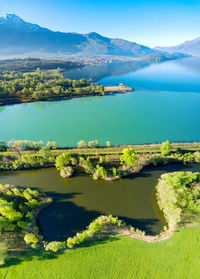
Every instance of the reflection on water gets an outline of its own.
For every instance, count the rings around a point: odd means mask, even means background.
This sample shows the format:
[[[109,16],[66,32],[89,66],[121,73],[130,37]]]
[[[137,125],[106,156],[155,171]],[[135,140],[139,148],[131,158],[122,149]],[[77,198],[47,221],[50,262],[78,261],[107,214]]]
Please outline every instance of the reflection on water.
[[[174,141],[200,141],[200,129],[198,129],[200,116],[200,73],[199,68],[200,62],[200,58],[186,58],[184,59],[169,61],[159,64],[152,64],[148,66],[139,62],[116,63],[106,64],[95,66],[88,66],[83,69],[73,71],[74,75],[79,71],[88,70],[85,72],[96,79],[102,78],[99,82],[105,85],[117,85],[121,82],[136,89],[133,92],[124,94],[117,94],[113,96],[79,98],[68,100],[47,102],[43,102],[6,106],[0,109],[0,139],[9,141],[11,139],[23,139],[49,141],[56,141],[62,146],[75,146],[80,139],[87,141],[97,138],[100,144],[104,144],[108,140],[113,144],[132,144],[160,142],[167,140]]]
[[[118,76],[126,74],[130,72],[133,72],[148,66],[150,63],[142,61],[130,61],[126,62],[119,62],[107,63],[96,65],[90,65],[83,68],[70,71],[64,73],[65,78],[76,79],[80,79],[84,77],[85,78],[89,79],[91,78],[95,83],[99,80],[108,76]]]
[[[64,179],[60,177],[58,172],[54,168],[48,169],[0,173],[0,183],[17,185],[23,187],[34,187],[52,197],[54,202],[50,207],[42,211],[39,217],[39,221],[43,234],[47,240],[63,240],[86,228],[90,222],[102,214],[107,215],[111,214],[124,220],[129,224],[140,229],[144,230],[148,233],[156,233],[160,232],[162,225],[160,218],[160,212],[157,212],[154,202],[155,200],[153,195],[156,183],[161,174],[166,172],[184,170],[195,171],[199,171],[198,164],[188,168],[181,166],[172,165],[154,169],[145,169],[140,173],[129,178],[122,179],[114,182],[96,181],[82,173],[70,179]]]

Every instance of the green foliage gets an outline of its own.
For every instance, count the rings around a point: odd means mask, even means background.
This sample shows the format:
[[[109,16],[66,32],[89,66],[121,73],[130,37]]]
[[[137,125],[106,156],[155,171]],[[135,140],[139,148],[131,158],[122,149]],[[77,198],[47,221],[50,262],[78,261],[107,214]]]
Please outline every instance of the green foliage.
[[[124,148],[123,150],[123,154],[120,159],[121,163],[122,164],[123,164],[128,168],[133,168],[138,164],[138,160],[134,150],[133,148]]]
[[[45,250],[47,251],[51,250],[50,251],[56,252],[62,250],[66,248],[66,246],[65,242],[61,242],[53,241],[51,242],[50,242],[46,245]]]
[[[122,221],[117,218],[110,215],[108,216],[100,216],[91,223],[90,224],[88,227],[89,228],[85,230],[81,233],[77,233],[75,237],[71,238],[71,237],[67,239],[67,244],[68,248],[73,248],[74,246],[79,244],[92,237],[97,233],[104,229],[106,225],[115,225],[119,227],[123,225]]]
[[[18,159],[13,161],[12,164],[11,168],[14,169],[27,169],[31,167],[33,167],[37,165],[41,165],[41,167],[44,163],[44,158],[33,156],[27,154],[25,155],[21,155]]]
[[[39,66],[36,71],[27,73],[13,72],[9,72],[0,74],[0,100],[7,101],[14,99],[15,101],[44,100],[81,95],[91,95],[96,94],[101,96],[104,91],[103,86],[96,84],[91,84],[88,80],[84,79],[78,80],[65,79],[63,74],[59,71],[41,71]]]
[[[200,152],[198,151],[197,151],[192,155],[194,156],[194,160],[196,163],[200,163]]]
[[[51,156],[52,155],[50,149],[47,147],[42,147],[39,151],[38,153],[39,155],[40,156],[46,160],[48,160]]]
[[[80,140],[77,144],[77,147],[80,148],[85,148],[86,146],[86,142],[84,140]]]
[[[88,143],[88,147],[92,148],[100,146],[99,145],[98,140],[92,140],[94,141],[89,141]]]
[[[38,237],[36,236],[38,233],[38,229],[36,223],[35,214],[38,208],[50,202],[48,199],[45,200],[42,194],[40,194],[37,190],[33,190],[28,188],[22,190],[10,185],[0,185],[1,192],[0,193],[0,234],[9,233],[11,232],[15,233],[26,234],[24,239],[28,243],[38,243]],[[30,239],[33,233],[37,240],[37,242],[35,238]],[[29,232],[32,231],[32,234]]]
[[[181,221],[181,217],[183,213],[196,214],[200,214],[200,205],[199,201],[200,197],[200,173],[182,172],[176,172],[174,173],[166,174],[162,175],[156,187],[157,193],[157,198],[159,207],[163,212],[169,229],[173,229],[175,225]]]
[[[44,145],[45,144],[41,141],[36,142],[38,141],[19,140],[13,140],[8,142],[8,147],[14,150],[14,151],[23,150],[37,150],[41,149]]]
[[[111,147],[110,141],[106,141],[106,147]]]
[[[94,168],[92,164],[90,158],[89,160],[89,156],[86,160],[84,157],[80,157],[79,160],[79,164],[84,168],[87,173],[92,174],[93,174],[94,170]]]
[[[107,176],[107,172],[105,168],[104,167],[97,164],[95,170],[94,168],[93,179],[96,180],[97,180],[101,178],[106,178]]]
[[[164,156],[169,155],[172,149],[171,145],[169,141],[166,141],[162,143],[160,150],[162,155]]]
[[[169,159],[165,157],[162,157],[158,155],[153,156],[150,160],[150,163],[154,165],[155,166],[162,165],[166,165],[169,161]]]
[[[5,261],[7,257],[7,250],[8,248],[6,242],[4,241],[5,242],[0,242],[0,266],[5,264]]]
[[[26,243],[27,244],[33,244],[31,243],[35,244],[39,242],[39,239],[32,233],[27,233],[26,235],[25,233],[24,240]]]
[[[72,167],[70,166],[66,166],[68,167],[64,167],[64,168],[60,170],[60,175],[64,178],[66,178],[71,177],[74,171]]]
[[[112,169],[113,176],[116,177],[120,177],[120,170],[114,167]]]
[[[56,141],[50,142],[48,141],[46,145],[46,147],[50,149],[50,150],[54,150],[58,149],[59,146],[58,143],[54,142]]]
[[[103,157],[101,155],[99,158],[99,163],[102,164],[103,162]]]
[[[190,153],[185,153],[183,156],[183,161],[185,164],[188,163],[192,163],[194,161],[194,157],[192,153],[188,152]]]
[[[71,154],[67,153],[64,153],[62,154],[56,158],[56,161],[55,165],[57,170],[60,170],[65,169],[63,168],[70,164],[71,158]]]

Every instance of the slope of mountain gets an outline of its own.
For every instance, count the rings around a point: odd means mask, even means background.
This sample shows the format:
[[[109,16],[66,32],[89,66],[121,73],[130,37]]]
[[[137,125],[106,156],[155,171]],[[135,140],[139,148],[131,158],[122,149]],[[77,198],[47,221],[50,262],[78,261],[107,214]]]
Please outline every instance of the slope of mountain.
[[[170,53],[177,52],[185,53],[191,55],[200,55],[200,37],[198,38],[193,40],[187,41],[183,43],[176,46],[166,47],[156,47],[155,50],[158,50],[170,52]]]
[[[94,32],[87,34],[55,32],[45,28],[43,28],[38,25],[26,22],[15,14],[8,14],[0,18],[0,54],[3,55],[21,54],[33,51],[47,52],[51,53],[80,54],[80,53],[94,55],[116,55],[123,56],[140,57],[154,53],[158,52],[157,51],[142,45],[120,39],[115,39],[104,37]]]

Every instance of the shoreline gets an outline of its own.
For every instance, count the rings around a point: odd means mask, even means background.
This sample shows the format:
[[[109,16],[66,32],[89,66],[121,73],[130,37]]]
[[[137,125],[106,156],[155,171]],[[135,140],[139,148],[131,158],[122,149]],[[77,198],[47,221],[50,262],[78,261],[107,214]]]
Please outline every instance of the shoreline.
[[[26,99],[28,100],[14,99],[15,98],[8,100],[0,100],[0,107],[2,106],[18,104],[32,103],[39,102],[57,101],[70,100],[68,99],[79,98],[92,97],[101,96],[105,96],[118,94],[122,94],[135,91],[134,90],[132,87],[123,86],[125,87],[115,86],[110,86],[112,87],[105,86],[104,89],[105,90],[103,95],[99,93],[85,94],[82,95],[62,96],[51,97],[44,100],[40,100]]]

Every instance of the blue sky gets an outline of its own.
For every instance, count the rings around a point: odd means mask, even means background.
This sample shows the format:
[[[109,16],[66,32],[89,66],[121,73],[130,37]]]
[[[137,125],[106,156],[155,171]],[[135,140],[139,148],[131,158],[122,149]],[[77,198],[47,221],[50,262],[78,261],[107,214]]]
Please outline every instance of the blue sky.
[[[170,0],[166,1],[162,0],[130,0],[126,1],[118,0],[81,0],[0,0],[0,15],[7,13],[14,13],[23,18],[24,20],[38,24],[56,31],[86,33],[94,31],[99,33],[105,36],[122,38],[142,44],[150,46],[156,46],[175,45],[184,41],[196,38],[200,36],[200,0],[174,1]]]

